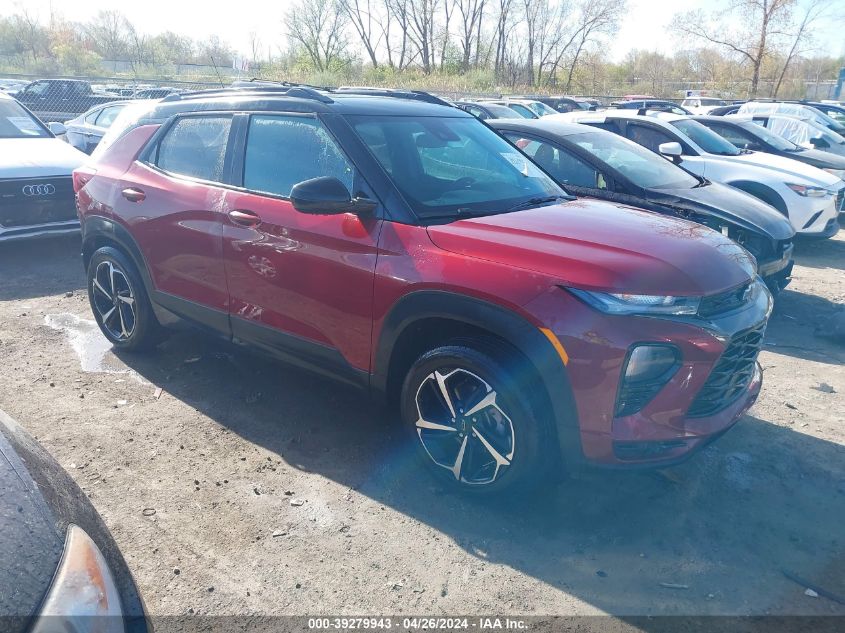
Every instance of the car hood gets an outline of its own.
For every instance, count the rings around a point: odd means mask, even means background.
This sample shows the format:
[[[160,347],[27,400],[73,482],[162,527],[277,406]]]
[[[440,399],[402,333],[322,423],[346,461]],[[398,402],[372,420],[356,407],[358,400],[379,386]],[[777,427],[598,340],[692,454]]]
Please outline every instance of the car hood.
[[[434,244],[445,250],[541,273],[554,278],[557,283],[592,290],[646,294],[703,295],[719,292],[748,281],[755,274],[752,260],[745,250],[719,233],[700,225],[589,198],[581,198],[571,202],[510,213],[456,221],[449,224],[428,227],[428,232]]]
[[[761,152],[749,152],[734,156],[718,156],[719,160],[736,163],[743,163],[766,168],[778,172],[785,182],[790,182],[788,178],[801,179],[798,184],[802,184],[807,181],[818,186],[831,187],[839,183],[839,179],[833,175],[807,164],[789,158]]]
[[[5,434],[8,430],[0,417],[0,536],[0,560],[4,561],[0,567],[0,621],[10,625],[10,631],[23,631],[39,606],[51,583],[62,553],[64,542],[37,485],[30,476],[22,460]]]
[[[706,186],[691,188],[650,190],[649,200],[679,208],[713,216],[765,235],[774,240],[779,241],[794,238],[794,230],[788,219],[771,206],[744,192],[729,186],[718,183],[711,183]]]
[[[11,178],[32,178],[54,176],[70,176],[73,170],[82,165],[89,158],[85,154],[77,150],[64,141],[51,137],[42,138],[0,139],[0,179]]]

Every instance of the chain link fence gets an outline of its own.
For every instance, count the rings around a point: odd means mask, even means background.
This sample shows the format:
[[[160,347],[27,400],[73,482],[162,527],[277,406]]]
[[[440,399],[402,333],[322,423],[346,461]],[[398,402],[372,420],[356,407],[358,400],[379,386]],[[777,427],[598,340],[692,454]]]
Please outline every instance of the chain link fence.
[[[0,89],[13,96],[26,106],[44,122],[66,122],[92,110],[89,123],[95,123],[101,105],[140,99],[158,99],[174,94],[221,88],[232,84],[238,77],[224,74],[215,80],[133,80],[116,77],[56,77],[44,78],[37,76],[16,74],[0,77]],[[450,100],[498,98],[504,96],[501,92],[458,90],[453,87],[446,87],[428,91]],[[620,97],[610,95],[582,95],[608,104]]]

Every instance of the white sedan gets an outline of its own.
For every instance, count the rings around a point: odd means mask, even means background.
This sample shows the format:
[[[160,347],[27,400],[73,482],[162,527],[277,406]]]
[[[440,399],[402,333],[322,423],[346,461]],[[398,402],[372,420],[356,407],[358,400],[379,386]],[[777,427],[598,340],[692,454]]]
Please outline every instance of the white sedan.
[[[660,112],[642,115],[621,111],[558,114],[553,117],[607,129],[636,142],[681,164],[688,170],[707,179],[736,187],[766,202],[788,217],[796,232],[802,235],[823,238],[831,237],[839,230],[838,213],[845,197],[845,182],[830,173],[794,160],[771,154],[741,150],[690,117]]]

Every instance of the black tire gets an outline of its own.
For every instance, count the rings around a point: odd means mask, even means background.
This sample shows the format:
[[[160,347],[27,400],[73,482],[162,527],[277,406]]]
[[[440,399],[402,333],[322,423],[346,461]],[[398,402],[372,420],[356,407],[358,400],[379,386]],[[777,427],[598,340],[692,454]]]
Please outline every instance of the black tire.
[[[404,381],[400,398],[402,422],[420,462],[445,485],[475,494],[491,496],[535,489],[541,485],[552,461],[547,422],[536,413],[540,408],[525,396],[532,391],[529,386],[517,380],[515,374],[525,374],[524,365],[512,355],[483,340],[461,340],[426,352],[411,367]],[[454,397],[453,408],[473,407],[489,386],[495,394],[495,406],[486,407],[470,418],[458,413],[456,421],[452,421],[435,372],[443,376],[447,391]],[[438,429],[418,428],[418,422],[421,418],[454,426],[455,432]],[[508,461],[507,465],[500,463],[486,447],[484,442]],[[486,384],[473,393],[470,387],[476,377]],[[464,445],[464,451],[458,477],[455,471]],[[511,442],[507,442],[508,426],[511,430]],[[427,409],[420,415],[420,408]]]
[[[143,282],[133,262],[120,251],[112,247],[102,247],[91,256],[87,271],[87,285],[89,302],[96,321],[101,331],[116,349],[128,351],[142,351],[154,347],[161,339],[162,328],[156,318]],[[110,307],[104,292],[99,287],[111,292],[113,286],[122,299],[113,302],[113,306],[117,312],[109,314]],[[106,280],[110,277],[114,278],[114,285],[110,287]],[[110,275],[109,266],[116,272]],[[125,300],[132,299],[131,307]]]

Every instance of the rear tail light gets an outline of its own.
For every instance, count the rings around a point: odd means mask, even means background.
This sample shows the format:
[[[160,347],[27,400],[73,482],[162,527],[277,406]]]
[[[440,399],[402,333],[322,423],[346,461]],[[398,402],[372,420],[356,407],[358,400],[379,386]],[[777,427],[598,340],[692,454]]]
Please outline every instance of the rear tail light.
[[[617,417],[630,415],[639,411],[650,402],[674,375],[679,365],[679,353],[676,347],[664,345],[649,345],[645,344],[632,348],[625,363],[618,393],[616,411]]]
[[[74,170],[72,174],[74,192],[77,193],[86,185],[97,172],[97,170],[87,166],[83,166]]]

